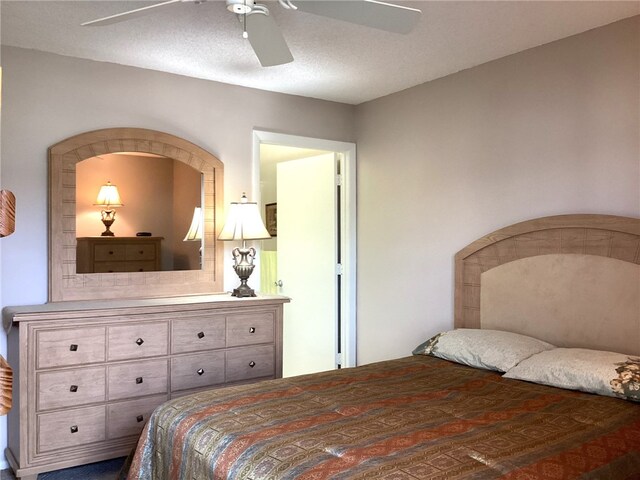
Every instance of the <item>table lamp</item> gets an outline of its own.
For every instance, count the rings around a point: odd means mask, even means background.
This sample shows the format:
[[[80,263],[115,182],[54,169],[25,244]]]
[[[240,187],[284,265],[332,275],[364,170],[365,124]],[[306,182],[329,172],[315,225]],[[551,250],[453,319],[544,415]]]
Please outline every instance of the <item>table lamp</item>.
[[[101,186],[101,187],[94,206],[100,206],[104,208],[101,211],[101,219],[106,229],[100,236],[114,236],[114,233],[110,231],[110,227],[114,223],[116,212],[114,208],[123,206],[117,187],[108,181],[107,184]]]
[[[264,225],[256,202],[249,202],[244,192],[239,202],[231,202],[227,220],[218,239],[225,241],[238,240],[242,241],[242,247],[232,250],[234,261],[234,269],[241,281],[240,286],[232,291],[232,296],[239,297],[256,297],[255,292],[247,285],[247,281],[254,269],[253,260],[257,252],[253,247],[247,248],[246,241],[271,238]]]

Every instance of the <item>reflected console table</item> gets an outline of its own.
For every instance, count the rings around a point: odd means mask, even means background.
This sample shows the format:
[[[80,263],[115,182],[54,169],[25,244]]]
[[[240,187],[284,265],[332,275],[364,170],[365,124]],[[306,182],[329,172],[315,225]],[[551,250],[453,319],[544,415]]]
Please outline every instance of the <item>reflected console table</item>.
[[[77,237],[76,265],[77,273],[139,272],[148,271],[161,271],[161,243],[163,237],[142,236],[138,237],[101,237]]]

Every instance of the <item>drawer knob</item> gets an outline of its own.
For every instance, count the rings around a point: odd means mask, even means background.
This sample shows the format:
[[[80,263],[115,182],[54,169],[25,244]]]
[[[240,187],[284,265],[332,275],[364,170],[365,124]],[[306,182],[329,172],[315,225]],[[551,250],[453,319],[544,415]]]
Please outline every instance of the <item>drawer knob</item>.
[[[139,346],[141,346],[144,342],[145,341],[141,338],[139,338],[134,342]]]
[[[256,330],[255,327],[250,327],[249,332],[249,333],[253,333],[251,334],[255,333]]]
[[[73,434],[78,432],[78,426],[76,425],[74,425],[70,427],[70,432]]]
[[[137,377],[135,381],[136,381],[136,384],[142,384],[143,382],[143,377]]]
[[[204,370],[201,368],[200,368],[197,370],[197,374],[200,376],[204,374]]]
[[[107,252],[110,254],[108,255],[112,255],[115,253],[112,251]]]
[[[71,344],[69,349],[71,350],[69,351],[77,351],[78,349],[78,345],[76,344]]]
[[[256,363],[253,361],[252,360],[249,364],[250,367],[253,368],[255,367]]]
[[[203,339],[201,338],[205,337],[205,333],[203,332],[199,332],[197,335],[199,339]]]
[[[71,385],[70,388],[70,392],[74,393],[78,391],[78,386],[76,385]]]
[[[141,255],[144,254],[144,250],[139,250],[139,252],[137,252]]]
[[[139,423],[143,421],[144,419],[143,415],[138,415],[136,418],[137,422]]]

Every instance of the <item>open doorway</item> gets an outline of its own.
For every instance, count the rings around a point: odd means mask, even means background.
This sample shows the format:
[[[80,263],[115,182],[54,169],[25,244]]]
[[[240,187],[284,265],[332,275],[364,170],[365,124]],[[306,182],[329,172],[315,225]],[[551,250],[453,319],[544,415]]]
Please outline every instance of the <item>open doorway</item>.
[[[260,255],[260,292],[275,293],[292,297],[292,302],[285,310],[283,375],[290,376],[356,365],[355,344],[355,283],[356,279],[355,246],[355,144],[254,131],[254,197],[259,198],[267,226],[276,235],[270,240],[264,241]]]

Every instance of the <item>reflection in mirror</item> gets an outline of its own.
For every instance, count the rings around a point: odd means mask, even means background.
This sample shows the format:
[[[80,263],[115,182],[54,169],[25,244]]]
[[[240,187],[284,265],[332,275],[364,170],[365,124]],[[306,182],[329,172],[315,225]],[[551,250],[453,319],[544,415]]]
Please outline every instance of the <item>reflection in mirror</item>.
[[[203,205],[203,177],[201,172],[180,161],[156,154],[119,152],[104,154],[86,159],[76,165],[76,234],[77,240],[76,273],[95,273],[153,271],[200,270],[202,241],[184,241],[192,222],[194,209]],[[106,207],[98,205],[96,198],[101,187],[108,182],[116,185],[123,204],[117,208],[115,221],[110,228],[114,236],[101,236],[104,226],[101,220],[101,210]]]
[[[223,200],[224,165],[218,158],[195,144],[170,134],[148,129],[126,127],[122,128],[109,128],[81,133],[50,146],[48,150],[49,166],[49,302],[125,298],[141,298],[165,296],[211,294],[223,291],[223,247],[217,238],[222,227],[215,212],[223,212]],[[196,270],[166,271],[142,271],[118,273],[97,272],[93,273],[76,273],[78,235],[76,231],[76,166],[86,159],[121,152],[137,152],[172,158],[189,166],[200,172],[202,185],[200,190],[203,221],[204,219],[201,259],[201,268]],[[144,172],[134,180],[136,187],[148,181]],[[121,191],[123,202],[128,209],[130,199],[127,192]],[[168,215],[155,207],[154,200],[147,198],[146,203],[154,206],[157,215]],[[116,221],[114,240],[124,233]],[[87,235],[96,238],[100,230],[91,230]],[[103,184],[108,179],[100,178],[97,185]],[[191,211],[185,216],[192,219],[193,205]],[[118,212],[118,220],[125,215]],[[93,192],[89,201],[93,203]]]

